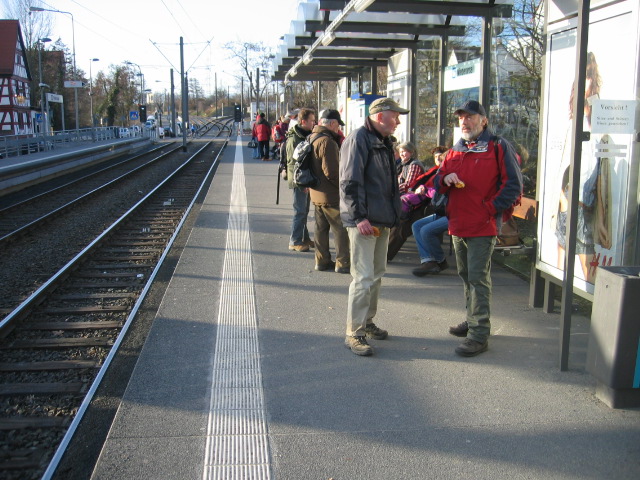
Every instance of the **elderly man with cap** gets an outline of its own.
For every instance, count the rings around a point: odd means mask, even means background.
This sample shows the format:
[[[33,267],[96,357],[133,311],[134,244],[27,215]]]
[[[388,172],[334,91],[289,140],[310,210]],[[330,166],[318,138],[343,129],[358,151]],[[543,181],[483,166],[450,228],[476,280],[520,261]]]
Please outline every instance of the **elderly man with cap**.
[[[439,192],[448,194],[447,213],[456,256],[458,274],[463,280],[466,305],[466,320],[458,325],[450,327],[449,332],[453,335],[467,338],[454,350],[461,356],[475,356],[487,350],[491,326],[490,322],[491,280],[490,270],[492,253],[503,222],[510,214],[510,209],[521,194],[523,185],[521,172],[517,155],[511,144],[502,138],[492,135],[488,128],[488,121],[485,109],[478,101],[467,101],[454,113],[458,118],[462,138],[449,151],[436,176],[434,183]]]
[[[345,345],[356,355],[368,356],[374,352],[365,337],[381,340],[387,338],[388,332],[376,326],[372,321],[376,313],[381,280],[386,270],[389,230],[397,223],[400,216],[400,198],[392,143],[390,137],[400,123],[399,115],[410,112],[390,98],[380,98],[371,103],[365,125],[350,133],[342,144],[340,155],[340,210],[342,221],[349,235],[352,279],[349,289]]]
[[[314,128],[309,138],[313,148],[314,154],[312,162],[312,169],[319,182],[318,186],[310,190],[311,201],[315,208],[315,229],[314,233],[315,249],[315,269],[319,271],[334,270],[338,273],[348,274],[350,270],[349,237],[340,217],[339,177],[340,135],[340,127],[344,125],[338,110],[327,109],[321,112],[319,122]],[[329,246],[329,230],[333,231],[336,254],[336,261],[332,261]]]

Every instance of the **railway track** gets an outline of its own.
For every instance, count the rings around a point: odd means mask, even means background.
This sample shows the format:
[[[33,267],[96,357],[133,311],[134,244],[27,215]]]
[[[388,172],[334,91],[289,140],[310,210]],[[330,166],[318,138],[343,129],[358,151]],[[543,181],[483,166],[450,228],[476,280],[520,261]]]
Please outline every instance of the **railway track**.
[[[219,141],[216,158],[211,155],[212,142],[208,142],[151,192],[108,228],[0,322],[2,360],[0,364],[0,471],[3,478],[41,478],[50,478],[129,327],[172,243],[200,191],[213,174],[226,142]]]
[[[146,152],[137,155],[89,174],[81,176],[70,181],[11,204],[0,209],[0,245],[15,240],[21,236],[39,227],[43,223],[52,219],[78,204],[98,194],[105,189],[143,169],[148,168],[180,148],[171,144],[165,144]],[[158,154],[163,149],[164,153]]]

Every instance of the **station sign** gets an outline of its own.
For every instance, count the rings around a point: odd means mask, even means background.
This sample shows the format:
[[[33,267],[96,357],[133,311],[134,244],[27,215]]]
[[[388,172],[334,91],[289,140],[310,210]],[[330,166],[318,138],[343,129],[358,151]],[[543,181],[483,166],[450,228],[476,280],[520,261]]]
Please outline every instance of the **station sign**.
[[[481,77],[480,73],[481,69],[481,63],[480,58],[445,67],[444,78],[444,91],[455,91],[470,88],[479,87],[481,82]]]
[[[85,83],[81,81],[64,81],[64,87],[67,88],[83,88],[85,85]]]
[[[46,95],[47,99],[48,102],[53,103],[63,103],[63,96],[61,95],[51,93],[47,93]]]

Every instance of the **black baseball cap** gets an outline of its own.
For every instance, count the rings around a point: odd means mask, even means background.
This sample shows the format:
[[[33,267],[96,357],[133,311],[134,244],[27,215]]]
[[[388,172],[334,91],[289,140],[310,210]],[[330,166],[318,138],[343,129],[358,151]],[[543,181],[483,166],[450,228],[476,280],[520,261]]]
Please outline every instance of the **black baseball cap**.
[[[341,118],[340,113],[336,110],[330,109],[326,109],[321,112],[321,114],[320,118],[337,120],[340,126],[344,126],[345,125]]]
[[[454,112],[455,115],[459,115],[460,112],[464,112],[470,114],[478,114],[486,117],[486,112],[483,106],[477,101],[473,100],[467,101]]]

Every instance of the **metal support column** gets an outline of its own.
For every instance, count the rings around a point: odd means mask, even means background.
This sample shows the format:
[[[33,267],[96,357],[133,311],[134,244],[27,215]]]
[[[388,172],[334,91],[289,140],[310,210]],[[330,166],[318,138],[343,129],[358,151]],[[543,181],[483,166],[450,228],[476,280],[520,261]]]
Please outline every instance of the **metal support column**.
[[[176,119],[175,98],[174,71],[172,67],[170,70],[170,85],[171,119],[171,129],[175,137],[177,135],[176,124]]]
[[[186,128],[188,117],[187,113],[188,111],[188,102],[186,84],[186,77],[184,69],[183,37],[180,37],[180,57],[181,79],[181,89],[182,107],[182,111],[183,115],[181,128],[182,132],[182,148],[183,152],[187,152],[187,135]]]
[[[590,0],[583,0],[579,6],[578,13],[577,40],[577,55],[574,79],[573,117],[572,125],[570,178],[569,206],[567,220],[565,261],[561,305],[560,352],[559,362],[561,371],[568,371],[568,363],[571,323],[577,231],[577,213],[579,196],[582,144],[588,134],[583,132],[583,121],[585,86],[586,80],[585,75],[586,71],[590,8]]]
[[[410,51],[411,56],[410,61],[410,96],[409,100],[411,113],[410,114],[409,137],[410,141],[417,145],[416,136],[416,130],[418,111],[417,79],[418,70],[417,61],[417,48],[413,47]]]
[[[438,145],[445,145],[445,135],[446,115],[445,94],[444,89],[445,69],[447,65],[448,47],[448,36],[444,34],[441,38],[440,47],[439,83],[438,104],[438,113],[437,130],[438,134],[437,139]]]
[[[377,68],[378,67],[375,66],[371,67],[371,94],[374,95],[378,95],[378,89],[377,85],[378,81],[377,74]]]
[[[481,80],[479,95],[479,101],[484,107],[488,115],[490,115],[490,75],[491,71],[492,25],[492,17],[488,16],[483,18],[482,47]]]

